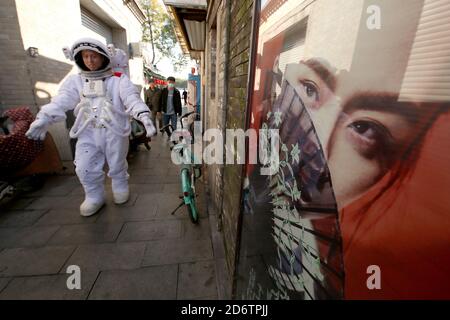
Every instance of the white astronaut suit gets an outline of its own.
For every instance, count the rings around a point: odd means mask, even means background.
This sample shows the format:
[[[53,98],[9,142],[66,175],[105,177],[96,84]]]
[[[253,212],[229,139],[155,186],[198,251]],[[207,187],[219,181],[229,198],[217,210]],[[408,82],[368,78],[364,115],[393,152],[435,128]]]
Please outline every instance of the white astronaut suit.
[[[130,117],[140,120],[144,124],[148,136],[154,135],[156,130],[150,118],[149,109],[141,99],[138,91],[126,74],[114,74],[111,65],[117,64],[113,54],[120,51],[108,48],[99,41],[88,38],[83,38],[75,42],[71,49],[64,49],[67,57],[74,59],[80,70],[79,74],[69,76],[62,85],[57,96],[53,98],[49,104],[43,106],[26,134],[31,139],[44,139],[48,126],[55,122],[65,120],[67,111],[74,109],[75,122],[69,133],[72,138],[77,138],[74,164],[76,169],[76,173],[85,191],[85,200],[80,207],[80,213],[84,216],[89,216],[96,213],[105,203],[105,193],[104,184],[105,174],[103,170],[106,161],[109,168],[108,176],[112,179],[112,187],[115,204],[125,203],[129,197],[127,165],[126,159],[129,142],[129,135],[131,131]],[[91,50],[99,53],[107,59],[99,71],[90,71],[84,64],[81,54],[82,50]],[[123,59],[121,54],[116,58]]]

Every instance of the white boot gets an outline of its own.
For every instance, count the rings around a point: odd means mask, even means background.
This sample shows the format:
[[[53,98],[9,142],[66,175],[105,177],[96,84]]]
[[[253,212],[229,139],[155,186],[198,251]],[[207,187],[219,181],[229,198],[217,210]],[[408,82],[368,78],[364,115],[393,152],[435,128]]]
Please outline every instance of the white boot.
[[[126,203],[129,199],[129,189],[128,182],[127,178],[123,179],[112,179],[112,190],[114,201],[114,203],[118,205]]]
[[[104,205],[104,201],[103,201],[99,203],[95,203],[91,201],[86,199],[80,206],[80,215],[86,217],[91,216],[98,212],[103,206]]]
[[[127,192],[113,193],[113,195],[115,204],[122,204],[126,203],[129,199],[129,191],[125,191]]]

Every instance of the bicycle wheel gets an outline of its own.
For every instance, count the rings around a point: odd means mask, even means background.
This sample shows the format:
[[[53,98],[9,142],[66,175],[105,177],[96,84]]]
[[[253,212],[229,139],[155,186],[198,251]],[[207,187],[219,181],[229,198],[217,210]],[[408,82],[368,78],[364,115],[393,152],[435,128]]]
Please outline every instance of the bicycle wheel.
[[[194,133],[194,123],[191,123],[189,127],[189,131],[191,135],[191,144],[195,144]]]
[[[191,199],[192,202],[188,204],[187,203],[187,207],[190,219],[191,219],[192,223],[197,224],[199,220],[198,213],[196,206],[195,201],[194,199]]]
[[[189,166],[185,166],[181,171],[182,191],[183,191],[184,201],[188,209],[188,213],[191,220],[194,224],[198,223],[198,212],[196,207],[195,200],[196,195],[195,192],[195,187],[193,186],[193,182],[192,174],[189,168]]]

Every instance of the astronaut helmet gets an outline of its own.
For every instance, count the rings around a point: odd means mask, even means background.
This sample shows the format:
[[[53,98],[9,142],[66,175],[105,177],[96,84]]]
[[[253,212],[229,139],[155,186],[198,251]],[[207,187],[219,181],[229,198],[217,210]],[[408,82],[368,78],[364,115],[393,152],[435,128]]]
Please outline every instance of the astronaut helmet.
[[[98,53],[104,57],[104,61],[103,64],[98,71],[103,71],[110,68],[111,58],[110,54],[108,50],[107,46],[100,41],[92,38],[81,38],[74,43],[71,49],[72,56],[75,62],[80,69],[81,70],[86,72],[90,71],[84,63],[81,52],[84,50],[90,50]]]

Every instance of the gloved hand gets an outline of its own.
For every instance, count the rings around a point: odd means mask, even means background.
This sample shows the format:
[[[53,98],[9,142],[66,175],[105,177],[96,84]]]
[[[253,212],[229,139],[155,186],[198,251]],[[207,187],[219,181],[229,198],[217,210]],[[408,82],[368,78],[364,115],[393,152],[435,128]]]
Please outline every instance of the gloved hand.
[[[146,115],[141,115],[141,117],[139,119],[142,123],[144,126],[146,130],[146,135],[147,137],[151,137],[155,135],[156,133],[156,129],[152,121],[148,115],[149,114],[144,114]]]
[[[36,118],[31,124],[29,129],[25,134],[28,139],[37,140],[45,140],[46,135],[48,128],[50,124],[49,118],[45,115],[40,115],[38,114]]]

